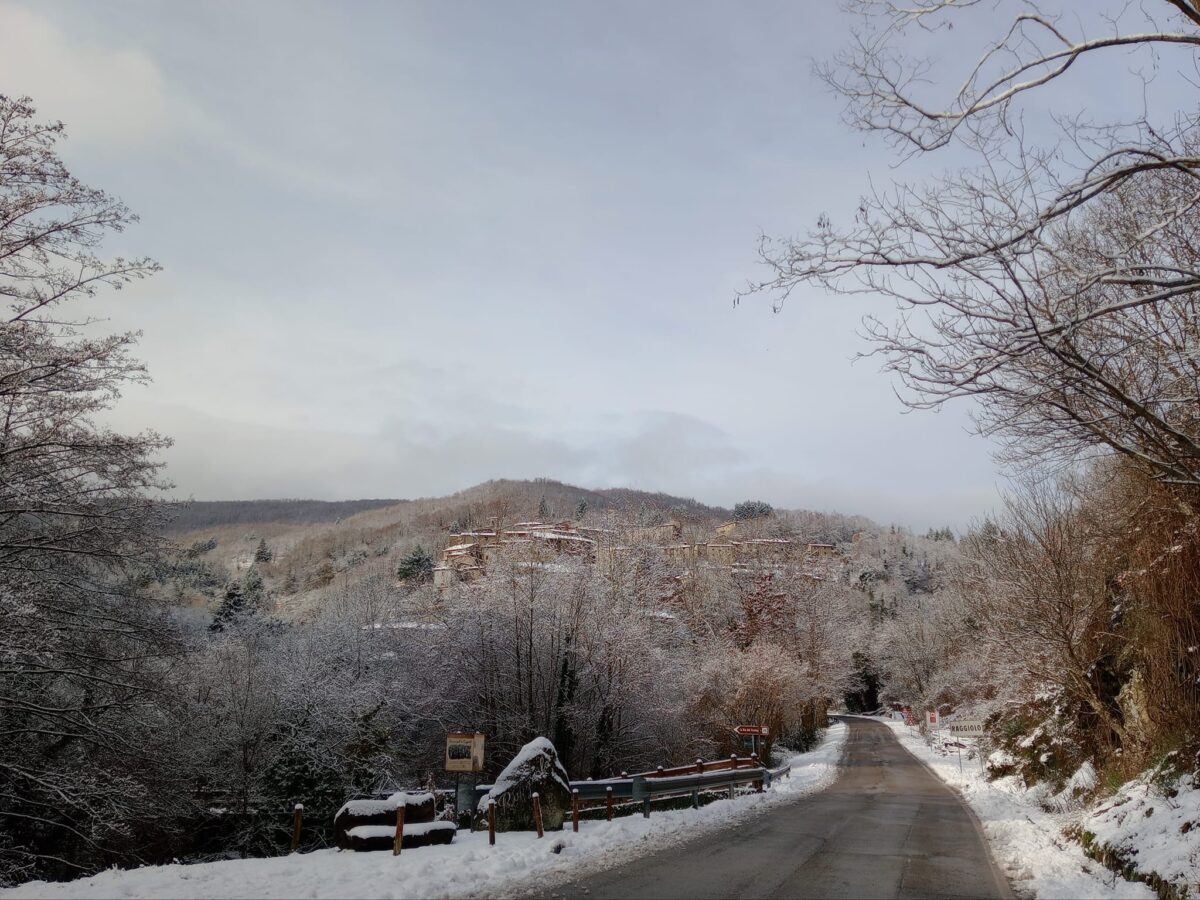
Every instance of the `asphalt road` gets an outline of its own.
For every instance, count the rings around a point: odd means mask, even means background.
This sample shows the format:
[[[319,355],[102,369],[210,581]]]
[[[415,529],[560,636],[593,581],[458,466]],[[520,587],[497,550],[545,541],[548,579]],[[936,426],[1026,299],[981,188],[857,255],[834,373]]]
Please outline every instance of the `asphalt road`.
[[[836,783],[830,788],[696,839],[549,890],[548,896],[577,898],[1010,898],[1010,889],[991,859],[977,821],[958,796],[902,747],[886,725],[848,717],[849,729]]]

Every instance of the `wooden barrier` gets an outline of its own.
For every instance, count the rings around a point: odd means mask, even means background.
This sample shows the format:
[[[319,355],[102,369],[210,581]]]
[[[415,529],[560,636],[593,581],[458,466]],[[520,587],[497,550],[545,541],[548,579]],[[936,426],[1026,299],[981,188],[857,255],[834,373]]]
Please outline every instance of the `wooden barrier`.
[[[541,810],[540,799],[538,792],[533,792],[532,796],[533,816],[538,838],[542,838],[544,835]]]
[[[488,799],[487,813],[489,837],[489,845],[494,847],[496,840],[495,817],[494,800]]]
[[[579,791],[577,788],[572,790],[572,828],[573,832],[579,832],[579,816],[580,808]]]

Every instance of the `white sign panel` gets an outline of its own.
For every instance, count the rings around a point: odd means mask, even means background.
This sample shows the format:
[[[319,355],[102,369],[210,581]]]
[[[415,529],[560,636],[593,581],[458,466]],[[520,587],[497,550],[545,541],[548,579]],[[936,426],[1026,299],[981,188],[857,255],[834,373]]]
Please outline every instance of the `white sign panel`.
[[[982,720],[957,719],[943,721],[942,728],[943,733],[955,736],[968,737],[981,737],[984,733],[984,724]]]

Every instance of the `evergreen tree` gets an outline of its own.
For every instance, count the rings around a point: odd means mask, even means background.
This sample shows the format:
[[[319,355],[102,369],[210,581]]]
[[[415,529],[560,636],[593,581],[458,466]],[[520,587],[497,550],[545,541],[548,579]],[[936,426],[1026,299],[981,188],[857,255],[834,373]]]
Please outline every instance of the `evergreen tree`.
[[[538,508],[538,515],[541,521],[546,522],[551,518],[551,510],[544,493],[540,500]]]
[[[578,503],[575,510],[575,520],[578,521],[583,519],[587,511],[588,505],[585,499],[581,499]]]
[[[254,561],[261,563],[270,562],[273,558],[273,553],[266,543],[265,538],[260,540],[255,552]]]
[[[263,605],[266,594],[264,581],[257,569],[251,568],[246,575],[242,586],[247,608],[253,611],[260,609]]]
[[[184,552],[187,559],[194,559],[209,552],[217,547],[217,541],[214,537],[206,540],[196,541]]]
[[[432,579],[432,574],[434,566],[432,556],[419,544],[400,561],[397,571],[397,576],[403,581],[427,582]]]
[[[738,521],[743,521],[770,516],[774,510],[770,504],[760,500],[747,500],[735,505],[733,509],[733,518]]]
[[[242,583],[238,581],[231,581],[227,587],[225,594],[209,629],[215,632],[223,630],[226,626],[238,623],[251,611],[244,592]]]

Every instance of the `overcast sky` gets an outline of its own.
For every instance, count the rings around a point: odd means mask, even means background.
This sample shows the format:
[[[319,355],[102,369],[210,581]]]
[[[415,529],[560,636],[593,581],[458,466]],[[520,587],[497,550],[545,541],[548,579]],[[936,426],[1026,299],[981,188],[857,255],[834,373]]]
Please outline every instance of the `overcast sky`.
[[[411,497],[443,494],[489,478],[545,476],[594,487],[623,485],[682,494],[722,505],[758,496],[779,506],[836,509],[914,525],[963,524],[995,507],[998,480],[986,441],[968,433],[967,407],[906,415],[874,362],[851,364],[859,319],[871,302],[805,295],[776,316],[763,303],[731,304],[737,287],[764,274],[755,264],[756,235],[801,233],[821,214],[850,212],[868,180],[896,178],[887,149],[848,131],[809,66],[845,41],[847,24],[827,3],[306,3],[15,2],[0,0],[0,92],[32,95],[44,115],[69,125],[64,154],[75,173],[125,200],[143,219],[110,248],[157,257],[165,272],[99,306],[114,329],[138,328],[154,385],[128,392],[114,418],[122,428],[153,427],[176,438],[167,463],[180,495],[199,499]]]

